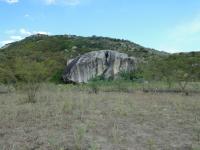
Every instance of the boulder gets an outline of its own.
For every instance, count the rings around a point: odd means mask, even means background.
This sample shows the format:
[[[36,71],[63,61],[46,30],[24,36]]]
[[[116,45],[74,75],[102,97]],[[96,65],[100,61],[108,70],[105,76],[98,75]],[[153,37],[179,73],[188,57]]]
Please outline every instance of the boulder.
[[[73,82],[76,83],[86,83],[93,78],[97,77],[98,76],[102,76],[107,79],[111,78],[115,79],[120,72],[127,72],[134,71],[136,68],[136,59],[133,57],[128,57],[128,55],[123,53],[120,53],[116,51],[108,50],[103,50],[99,51],[93,51],[85,54],[81,56],[79,56],[72,60],[69,60],[62,76],[63,79],[65,83]]]

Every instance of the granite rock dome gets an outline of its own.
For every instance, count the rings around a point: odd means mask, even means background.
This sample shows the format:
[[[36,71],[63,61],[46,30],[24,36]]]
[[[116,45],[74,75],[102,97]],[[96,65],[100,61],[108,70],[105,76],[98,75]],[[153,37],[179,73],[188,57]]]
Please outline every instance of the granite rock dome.
[[[75,59],[68,61],[67,65],[62,76],[63,80],[67,83],[71,82],[78,83],[86,83],[91,79],[97,76],[102,76],[107,79],[110,78],[115,79],[118,73],[123,71],[124,72],[134,71],[136,68],[136,60],[134,57],[130,57],[126,54],[115,51],[109,50],[101,50],[99,51],[93,51],[77,57]]]

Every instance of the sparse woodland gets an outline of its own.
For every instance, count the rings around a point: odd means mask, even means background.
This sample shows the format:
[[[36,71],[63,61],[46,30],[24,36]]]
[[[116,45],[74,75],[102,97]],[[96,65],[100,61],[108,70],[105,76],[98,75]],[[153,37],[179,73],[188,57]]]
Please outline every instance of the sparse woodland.
[[[27,150],[31,149],[66,150],[116,150],[120,149],[127,150],[200,150],[200,52],[170,54],[146,48],[128,41],[101,37],[88,37],[66,36],[32,36],[18,42],[12,44],[6,48],[0,49],[0,150]],[[93,78],[88,84],[64,84],[61,79],[62,72],[68,60],[89,51],[102,49],[113,49],[122,52],[127,53],[131,56],[135,56],[138,60],[137,70],[133,72],[120,72],[118,80],[105,80],[100,77]]]

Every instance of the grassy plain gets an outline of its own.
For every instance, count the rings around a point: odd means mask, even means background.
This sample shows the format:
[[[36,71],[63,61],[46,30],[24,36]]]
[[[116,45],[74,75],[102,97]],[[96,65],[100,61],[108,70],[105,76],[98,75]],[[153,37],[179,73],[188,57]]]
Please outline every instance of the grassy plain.
[[[16,90],[12,87],[9,93],[0,93],[0,150],[81,150],[200,150],[200,94],[194,93],[187,96],[181,93],[162,93],[152,92],[146,93],[141,90],[139,85],[137,88],[131,88],[131,85],[124,85],[120,84],[114,88],[111,83],[105,86],[101,84],[96,87],[93,85],[89,86],[73,86],[65,85],[43,84],[36,94],[36,99],[35,103],[30,103],[27,99],[27,90]],[[128,86],[128,90],[121,90]],[[97,88],[97,92],[92,91]]]

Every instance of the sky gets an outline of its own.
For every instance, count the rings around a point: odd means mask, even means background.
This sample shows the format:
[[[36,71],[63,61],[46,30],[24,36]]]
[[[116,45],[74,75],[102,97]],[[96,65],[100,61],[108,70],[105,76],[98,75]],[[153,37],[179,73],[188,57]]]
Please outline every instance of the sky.
[[[23,39],[25,37],[38,33],[51,35],[66,34],[85,36],[91,36],[93,35],[110,37],[124,39],[137,43],[143,46],[173,53],[178,52],[200,51],[200,0],[0,0],[0,47],[5,44]]]

